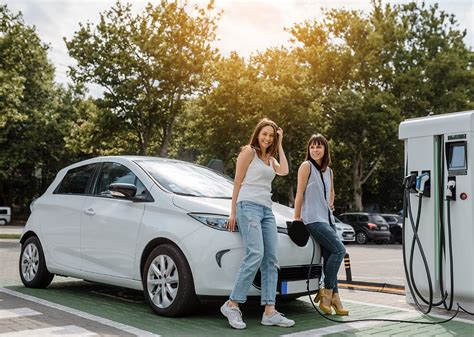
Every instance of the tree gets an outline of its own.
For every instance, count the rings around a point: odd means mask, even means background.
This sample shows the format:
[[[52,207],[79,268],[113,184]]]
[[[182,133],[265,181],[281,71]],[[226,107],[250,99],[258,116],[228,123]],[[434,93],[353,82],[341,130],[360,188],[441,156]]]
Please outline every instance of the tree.
[[[117,151],[115,141],[108,145],[107,140],[121,139],[122,143],[132,143],[130,150],[143,155],[158,153],[162,156],[167,156],[174,125],[182,111],[185,100],[196,95],[210,83],[207,74],[209,66],[216,57],[217,51],[210,46],[215,37],[215,32],[219,14],[213,16],[214,2],[210,1],[206,8],[194,7],[195,14],[188,13],[186,5],[180,6],[177,1],[170,2],[163,0],[155,6],[150,3],[142,14],[132,15],[131,5],[123,5],[119,1],[109,10],[101,14],[99,24],[95,26],[91,24],[80,25],[80,29],[70,41],[66,41],[70,56],[76,59],[78,65],[70,68],[70,74],[76,82],[93,82],[105,88],[104,97],[97,102],[100,112],[93,121],[99,123],[93,127],[85,128],[88,132],[96,129],[96,138],[100,134],[110,137],[104,139],[102,152]],[[109,122],[115,127],[112,131]]]
[[[394,162],[389,158],[401,158],[402,147],[397,138],[398,124],[405,118],[425,115],[430,112],[436,113],[456,111],[472,107],[473,89],[472,54],[467,49],[462,40],[465,33],[457,31],[455,18],[438,11],[437,5],[426,9],[424,4],[388,5],[382,6],[381,1],[373,1],[373,9],[369,16],[357,11],[337,10],[326,11],[323,21],[308,21],[293,26],[290,30],[297,44],[294,49],[298,56],[302,67],[308,68],[311,74],[307,85],[321,95],[324,109],[321,117],[326,121],[324,131],[334,143],[336,181],[343,181],[337,200],[349,203],[356,210],[363,210],[363,190],[370,189],[375,200],[386,191],[372,191],[381,180],[371,179],[381,172],[391,172],[391,179],[384,179],[392,185],[390,197],[401,202],[401,193],[396,193],[397,179],[401,180],[403,172],[401,160]],[[384,165],[395,165],[397,169],[384,170]]]
[[[0,203],[22,207],[37,192],[39,172],[44,153],[49,151],[48,144],[43,141],[44,133],[51,111],[51,107],[55,100],[55,90],[53,81],[54,69],[47,59],[47,46],[41,42],[34,28],[25,25],[21,14],[13,15],[6,6],[0,6],[0,146],[2,150],[0,154]]]

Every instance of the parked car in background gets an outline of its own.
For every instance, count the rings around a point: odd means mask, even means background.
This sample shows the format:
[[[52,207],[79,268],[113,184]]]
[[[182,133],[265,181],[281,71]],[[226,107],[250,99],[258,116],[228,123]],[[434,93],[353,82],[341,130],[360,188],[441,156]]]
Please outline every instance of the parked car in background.
[[[345,243],[355,242],[355,232],[352,226],[348,224],[344,223],[339,219],[337,217],[333,217],[335,218],[335,224],[337,232],[337,234],[342,242]]]
[[[389,242],[391,243],[395,243],[397,242],[401,244],[403,242],[402,233],[403,224],[402,223],[402,219],[399,215],[395,214],[379,214],[387,221],[388,225],[389,223],[391,236]]]
[[[11,220],[11,208],[9,207],[0,207],[0,225],[7,225]]]
[[[373,213],[353,212],[347,212],[349,213],[344,213],[338,216],[341,221],[351,225],[355,231],[355,241],[360,244],[365,244],[370,241],[373,241],[378,244],[381,244],[390,240],[390,236],[389,225],[381,215]]]
[[[230,213],[233,182],[230,178],[205,167],[186,162],[152,157],[126,156],[92,158],[75,164],[61,170],[45,193],[33,203],[31,213],[22,236],[19,269],[21,280],[26,287],[43,288],[49,285],[56,274],[107,284],[143,290],[145,299],[156,313],[166,316],[180,316],[188,313],[198,305],[200,298],[229,296],[245,251],[240,233],[227,231],[225,223]],[[286,223],[293,218],[293,209],[273,202],[273,211],[277,225],[279,266],[278,277],[278,294],[284,298],[292,298],[307,294],[307,281],[313,250],[313,240],[309,240],[305,247],[299,247],[289,238]],[[316,255],[311,270],[309,288],[312,293],[317,290],[321,271],[321,248],[316,244]],[[258,272],[248,296],[260,296],[261,279]]]

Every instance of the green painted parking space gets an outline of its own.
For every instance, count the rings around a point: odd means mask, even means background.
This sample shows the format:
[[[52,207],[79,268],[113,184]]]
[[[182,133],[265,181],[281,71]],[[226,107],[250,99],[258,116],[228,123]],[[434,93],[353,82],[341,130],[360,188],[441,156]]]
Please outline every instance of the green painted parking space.
[[[240,331],[230,328],[218,309],[223,301],[208,301],[201,305],[192,316],[177,318],[169,318],[156,315],[147,305],[141,292],[81,281],[69,281],[65,282],[53,282],[51,286],[46,289],[32,289],[17,285],[6,287],[12,290],[65,306],[164,336],[239,336],[243,335],[254,336],[278,336],[288,334],[296,334],[307,331],[312,334],[323,334],[331,336],[365,336],[369,335],[384,336],[394,335],[403,336],[410,335],[429,336],[442,335],[457,336],[474,335],[474,325],[461,322],[449,322],[445,324],[432,326],[397,323],[378,323],[374,325],[354,328],[350,326],[334,323],[323,318],[315,312],[311,304],[304,298],[291,301],[280,301],[277,306],[280,311],[296,321],[296,325],[291,328],[269,327],[260,325],[262,309],[257,301],[252,301],[242,306],[247,329]],[[396,315],[407,315],[406,311],[375,306],[357,304],[348,302],[346,306],[351,312],[351,316],[346,318],[331,316],[342,321]],[[330,329],[326,331],[314,331],[317,329]],[[330,331],[342,327],[342,331]]]
[[[104,290],[114,289],[119,293],[121,289],[79,281],[75,282],[53,283],[48,289],[33,289],[20,286],[10,286],[9,289],[66,306],[115,321],[165,336],[188,335],[227,336],[242,335],[242,331],[234,330],[228,326],[226,319],[222,316],[219,310],[222,301],[207,302],[199,307],[195,314],[188,317],[176,318],[168,318],[155,315],[144,301],[140,291],[122,290],[127,293],[125,298],[110,297],[110,291],[104,295]],[[258,302],[253,301],[243,305],[242,309],[247,326],[244,335],[273,336],[327,327],[336,324],[324,319],[317,314],[309,303],[301,300],[278,303],[279,310],[298,322],[293,328],[267,327],[260,325],[260,321],[262,310]],[[351,311],[351,318],[367,318],[373,315],[377,316],[397,313],[397,310],[385,309],[349,304],[347,306]]]

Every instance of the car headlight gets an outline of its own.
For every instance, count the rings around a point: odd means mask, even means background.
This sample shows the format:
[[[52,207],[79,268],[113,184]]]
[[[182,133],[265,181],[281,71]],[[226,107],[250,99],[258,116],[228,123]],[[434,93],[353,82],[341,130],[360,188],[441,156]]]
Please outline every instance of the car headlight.
[[[226,224],[228,217],[229,216],[214,214],[207,214],[193,213],[189,213],[188,215],[207,226],[219,230],[227,231]],[[234,231],[238,231],[237,223],[234,230]]]

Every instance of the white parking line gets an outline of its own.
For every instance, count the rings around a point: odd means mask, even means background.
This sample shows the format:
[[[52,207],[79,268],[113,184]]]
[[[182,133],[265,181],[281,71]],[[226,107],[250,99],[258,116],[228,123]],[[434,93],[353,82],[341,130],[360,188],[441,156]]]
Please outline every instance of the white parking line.
[[[104,318],[87,313],[74,309],[55,303],[18,292],[5,288],[0,288],[0,292],[1,292],[46,306],[62,311],[69,313],[73,315],[97,322],[138,336],[151,337],[158,337],[160,336],[141,329],[120,323]]]
[[[0,333],[0,336],[5,337],[27,337],[31,336],[52,337],[62,336],[75,337],[82,337],[97,336],[97,334],[83,328],[72,325],[67,326],[46,328],[30,330],[26,330],[7,333]]]
[[[6,309],[0,310],[0,319],[4,319],[15,318],[19,317],[28,316],[41,315],[41,313],[30,309],[28,308],[19,308],[15,309]]]

